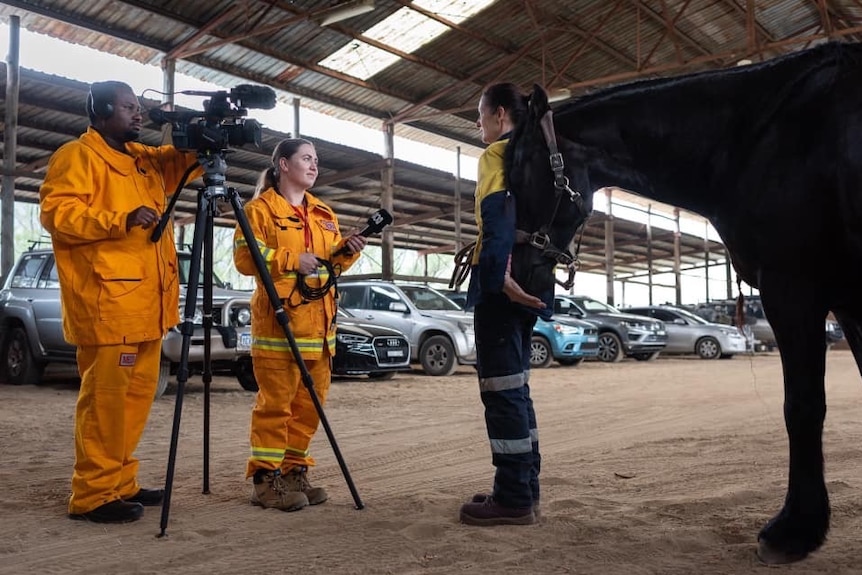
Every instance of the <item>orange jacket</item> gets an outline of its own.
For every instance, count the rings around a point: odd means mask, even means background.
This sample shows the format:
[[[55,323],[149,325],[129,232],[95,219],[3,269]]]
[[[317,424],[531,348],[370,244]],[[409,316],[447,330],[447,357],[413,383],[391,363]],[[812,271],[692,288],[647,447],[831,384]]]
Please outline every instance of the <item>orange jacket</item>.
[[[331,261],[336,274],[346,270],[358,259],[359,253],[333,256],[343,242],[336,215],[327,205],[309,193],[304,193],[311,244],[306,250],[306,233],[302,220],[288,201],[275,190],[271,188],[245,205],[244,211],[278,293],[285,303],[284,308],[290,320],[289,326],[304,359],[313,360],[320,358],[325,345],[334,353],[336,303],[333,288],[322,298],[305,302],[297,290],[297,269],[300,254],[309,250],[319,258]],[[291,352],[283,330],[277,322],[267,294],[258,277],[256,288],[252,297],[252,357],[286,358]],[[234,261],[239,272],[245,275],[257,275],[255,266],[241,229],[237,226],[234,243]],[[320,266],[318,279],[306,276],[305,282],[311,287],[322,285],[327,279],[327,269]]]
[[[197,161],[194,153],[181,153],[171,146],[152,147],[136,143],[126,143],[127,155],[110,147],[98,132],[91,128],[78,139],[63,145],[51,157],[44,182],[40,190],[41,222],[51,235],[60,280],[65,340],[77,345],[104,345],[142,342],[161,338],[169,328],[179,323],[178,302],[179,284],[172,226],[168,226],[158,243],[150,242],[151,228],[146,230],[137,226],[126,232],[126,221],[129,213],[143,204],[164,213],[168,195],[174,192],[185,170]],[[204,170],[199,166],[188,179],[197,178]]]

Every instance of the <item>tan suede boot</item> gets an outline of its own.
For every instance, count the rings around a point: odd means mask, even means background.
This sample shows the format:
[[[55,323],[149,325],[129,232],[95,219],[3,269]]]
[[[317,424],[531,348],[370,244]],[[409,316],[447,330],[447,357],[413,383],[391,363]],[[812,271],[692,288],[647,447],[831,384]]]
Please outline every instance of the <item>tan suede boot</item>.
[[[253,489],[250,503],[266,508],[272,508],[287,511],[295,511],[301,509],[310,503],[304,492],[288,489],[284,479],[279,470],[272,471],[258,470],[253,476]]]
[[[312,487],[307,477],[307,467],[303,466],[298,466],[292,468],[284,474],[283,478],[288,490],[292,492],[301,492],[306,496],[310,505],[316,505],[324,502],[328,499],[328,495],[325,489],[321,487]]]

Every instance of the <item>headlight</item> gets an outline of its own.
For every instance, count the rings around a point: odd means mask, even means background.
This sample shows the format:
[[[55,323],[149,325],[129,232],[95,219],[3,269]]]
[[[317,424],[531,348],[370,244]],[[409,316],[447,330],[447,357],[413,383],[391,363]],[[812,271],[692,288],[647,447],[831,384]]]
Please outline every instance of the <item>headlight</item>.
[[[585,330],[581,327],[568,325],[557,323],[553,323],[553,329],[557,332],[561,334],[583,334]]]
[[[620,325],[629,329],[646,330],[649,328],[645,323],[634,321],[629,321],[625,320],[620,322]]]
[[[354,345],[364,343],[369,341],[369,338],[361,335],[339,333],[335,336],[338,341],[347,345]]]
[[[720,328],[719,331],[722,335],[730,336],[737,335],[741,335],[738,331],[734,329]]]
[[[245,307],[241,307],[235,311],[235,322],[237,327],[243,327],[249,325],[251,321],[251,314],[249,309]]]

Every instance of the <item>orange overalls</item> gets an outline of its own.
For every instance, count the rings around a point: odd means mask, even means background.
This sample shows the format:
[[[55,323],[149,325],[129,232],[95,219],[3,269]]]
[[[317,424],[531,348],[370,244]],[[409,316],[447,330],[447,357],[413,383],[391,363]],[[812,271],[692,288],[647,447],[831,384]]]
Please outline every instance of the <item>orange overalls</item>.
[[[162,336],[179,321],[177,259],[170,225],[157,243],[150,241],[151,230],[135,227],[126,232],[127,214],[143,204],[163,213],[167,195],[173,193],[187,167],[198,163],[194,154],[181,153],[171,146],[152,147],[136,143],[126,143],[127,155],[111,148],[93,128],[79,138],[62,146],[51,157],[40,193],[41,223],[51,234],[59,277],[65,340],[78,347],[77,358],[81,384],[75,415],[76,460],[73,474],[69,513],[82,514],[115,500],[132,496],[141,488],[137,482],[138,461],[133,455],[145,425],[157,386]],[[190,180],[201,175],[202,167],[191,173]]]
[[[331,357],[335,352],[335,327],[336,303],[333,288],[321,299],[305,301],[297,290],[297,268],[300,254],[307,251],[332,262],[335,274],[347,270],[359,257],[358,253],[333,256],[342,243],[337,217],[329,207],[309,193],[305,193],[304,206],[293,206],[271,187],[244,207],[244,211],[289,319],[289,326],[314,384],[314,389],[322,405],[325,401],[331,380]],[[319,424],[319,417],[306,387],[302,382],[299,367],[282,328],[278,323],[266,292],[259,278],[252,299],[252,353],[255,376],[259,387],[251,423],[251,454],[247,464],[246,476],[251,477],[258,469],[287,471],[296,466],[314,466],[314,460],[309,456],[308,447]],[[244,275],[258,275],[242,231],[237,226],[234,245],[234,258],[237,269]],[[305,282],[312,287],[321,286],[328,278],[327,268],[319,267],[317,279],[306,275]]]

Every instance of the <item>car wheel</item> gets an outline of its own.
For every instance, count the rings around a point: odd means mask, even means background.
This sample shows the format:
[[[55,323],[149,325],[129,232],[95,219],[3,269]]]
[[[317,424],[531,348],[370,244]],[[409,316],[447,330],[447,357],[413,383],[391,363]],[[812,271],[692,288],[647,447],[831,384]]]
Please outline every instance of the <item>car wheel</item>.
[[[553,359],[551,346],[547,339],[541,336],[535,335],[531,337],[530,356],[530,364],[531,368],[546,368],[552,363]]]
[[[623,356],[622,344],[619,338],[613,332],[604,332],[600,334],[598,344],[598,358],[604,362],[617,362],[621,360]]]
[[[634,353],[630,355],[634,358],[639,361],[651,361],[655,359],[660,355],[660,351],[652,351],[654,352]]]
[[[429,338],[423,343],[420,349],[419,356],[420,362],[424,371],[428,374],[434,376],[446,376],[452,374],[455,370],[457,366],[457,362],[454,347],[447,337],[441,335],[437,335]]]
[[[3,369],[6,382],[12,385],[38,384],[41,379],[44,368],[44,364],[35,361],[32,354],[27,335],[24,329],[20,327],[14,327],[9,330],[2,346]]]
[[[722,355],[720,346],[717,340],[711,337],[704,337],[697,341],[695,349],[700,358],[709,360],[718,358]]]
[[[162,359],[160,363],[158,382],[154,398],[157,399],[161,397],[165,392],[169,383],[171,364],[169,360]]]
[[[556,360],[562,365],[565,366],[576,366],[580,364],[585,360],[582,356],[578,358],[565,358]]]
[[[384,381],[390,380],[395,377],[396,372],[392,371],[386,372],[373,372],[368,374],[368,378],[373,380]]]
[[[254,375],[252,357],[250,356],[240,357],[235,363],[234,373],[241,387],[246,391],[257,392],[259,388]]]

